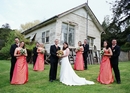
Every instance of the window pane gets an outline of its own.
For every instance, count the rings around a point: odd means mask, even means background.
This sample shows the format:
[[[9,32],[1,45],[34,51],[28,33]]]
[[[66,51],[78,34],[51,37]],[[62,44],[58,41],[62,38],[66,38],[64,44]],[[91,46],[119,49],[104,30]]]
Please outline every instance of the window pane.
[[[42,38],[45,38],[45,32],[42,33]]]
[[[62,43],[64,42],[67,41],[67,37],[68,29],[68,25],[64,23],[62,23],[62,36],[61,39],[62,37],[61,42]]]
[[[45,38],[42,38],[42,43],[45,43]]]
[[[87,40],[88,38],[88,43],[90,46],[90,38],[88,36]]]
[[[46,37],[49,37],[49,31],[46,32]]]
[[[63,33],[67,33],[68,31],[68,25],[65,23],[63,23],[62,26],[62,31]]]
[[[70,25],[69,27],[69,31],[68,36],[69,34],[68,38],[68,42],[70,46],[74,46],[74,26]]]
[[[46,43],[49,43],[49,37],[46,37]]]
[[[91,46],[93,46],[94,42],[93,38],[91,38]]]
[[[63,42],[67,42],[67,33],[64,33],[64,38]]]

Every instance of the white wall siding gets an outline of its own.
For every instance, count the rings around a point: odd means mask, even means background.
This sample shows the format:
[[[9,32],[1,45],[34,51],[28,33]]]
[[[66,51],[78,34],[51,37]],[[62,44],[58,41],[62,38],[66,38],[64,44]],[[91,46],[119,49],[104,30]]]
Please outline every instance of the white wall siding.
[[[36,33],[37,33],[35,39],[35,41],[39,41],[37,42],[42,43],[42,32],[48,31],[49,29],[50,33],[49,42],[50,43],[44,44],[46,49],[47,49],[47,50],[49,53],[50,45],[55,43],[54,42],[56,32],[56,28],[54,27],[56,27],[56,23],[54,23],[56,22],[52,23],[44,27],[38,29],[30,33],[25,36],[26,38]]]
[[[94,44],[97,48],[99,51],[101,48],[101,33],[97,28],[95,24],[93,23],[94,22],[89,20],[88,23],[88,36],[94,37],[95,39],[94,40]]]

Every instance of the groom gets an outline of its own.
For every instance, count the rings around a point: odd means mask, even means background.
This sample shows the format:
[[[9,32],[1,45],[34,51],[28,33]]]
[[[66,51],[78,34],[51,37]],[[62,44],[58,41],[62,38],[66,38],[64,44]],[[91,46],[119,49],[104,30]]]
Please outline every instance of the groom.
[[[60,48],[59,45],[58,47],[59,41],[57,38],[55,41],[55,45],[52,45],[50,48],[50,55],[51,53],[50,60],[50,67],[49,80],[51,82],[53,82],[53,80],[56,80],[57,71],[58,59],[59,59],[56,52],[61,49]]]
[[[119,85],[121,82],[120,78],[120,74],[118,66],[119,61],[118,63],[119,59],[118,61],[120,53],[120,48],[117,44],[117,40],[115,39],[113,39],[112,42],[112,46],[111,47],[113,54],[110,59],[112,68],[113,68],[115,75],[116,80]]]

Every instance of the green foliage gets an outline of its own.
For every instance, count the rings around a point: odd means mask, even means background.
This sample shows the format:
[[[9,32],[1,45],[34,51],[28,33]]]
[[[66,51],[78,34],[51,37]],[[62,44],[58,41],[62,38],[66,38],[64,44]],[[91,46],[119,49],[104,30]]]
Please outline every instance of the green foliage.
[[[10,31],[14,31],[13,30],[5,28],[0,28],[0,49],[4,46],[4,42],[6,42],[6,37],[7,39],[8,33],[12,32]]]
[[[130,62],[120,62],[119,65],[121,76],[122,83],[121,84],[117,84],[116,81],[114,83],[107,85],[101,84],[96,81],[97,77],[99,73],[100,65],[88,65],[89,69],[88,70],[80,71],[74,71],[81,77],[83,77],[87,79],[88,80],[94,81],[95,83],[94,85],[90,85],[76,86],[67,86],[63,84],[59,81],[60,64],[58,67],[57,78],[58,80],[53,82],[52,83],[48,81],[48,74],[50,69],[50,65],[45,65],[45,70],[40,72],[36,72],[32,70],[33,66],[32,64],[28,64],[29,70],[29,80],[26,84],[22,85],[10,85],[9,80],[9,74],[10,62],[8,61],[0,60],[0,80],[0,93],[129,93],[130,91],[130,84],[129,80],[130,74]]]
[[[130,0],[115,0],[113,4],[112,2],[112,9],[111,7],[113,15],[113,16],[110,22],[108,17],[107,15],[105,19],[104,17],[104,23],[103,21],[102,25],[104,29],[106,34],[102,34],[101,37],[102,37],[101,42],[103,43],[104,40],[107,40],[110,44],[112,39],[117,39],[118,44],[121,48],[122,51],[130,51],[130,49],[128,45],[127,37],[130,33],[130,11],[129,13],[130,9]]]
[[[115,1],[112,6],[113,18],[112,24],[113,22],[113,24],[117,24],[118,27],[126,27],[126,29],[129,25],[130,27],[129,23],[130,25],[130,11],[129,13],[130,9],[130,0],[115,0]]]
[[[130,42],[126,42],[125,44],[121,46],[121,50],[125,51],[129,51],[130,49]]]
[[[20,41],[24,41],[25,43],[25,47],[26,45],[27,50],[32,51],[33,47],[35,46],[34,42],[30,43],[31,42],[27,39],[23,37],[25,36],[23,35],[18,31],[10,31],[7,36],[6,39],[5,46],[1,48],[3,49],[0,50],[0,59],[6,59],[10,58],[10,54],[9,53],[11,45],[15,43],[14,42],[15,37],[19,37]]]

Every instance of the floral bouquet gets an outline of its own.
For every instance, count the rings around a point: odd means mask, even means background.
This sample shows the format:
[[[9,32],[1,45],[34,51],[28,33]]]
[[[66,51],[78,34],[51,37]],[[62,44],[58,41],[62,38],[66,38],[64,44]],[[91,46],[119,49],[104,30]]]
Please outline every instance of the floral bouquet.
[[[42,49],[41,52],[43,54],[45,54],[45,49]]]
[[[101,50],[100,53],[102,56],[104,54],[104,50]]]
[[[20,52],[21,55],[24,55],[25,53],[25,49],[21,49]]]
[[[79,51],[80,51],[80,47],[77,47],[76,50]]]
[[[64,55],[63,50],[58,50],[57,52],[57,56],[62,57],[60,56]]]

